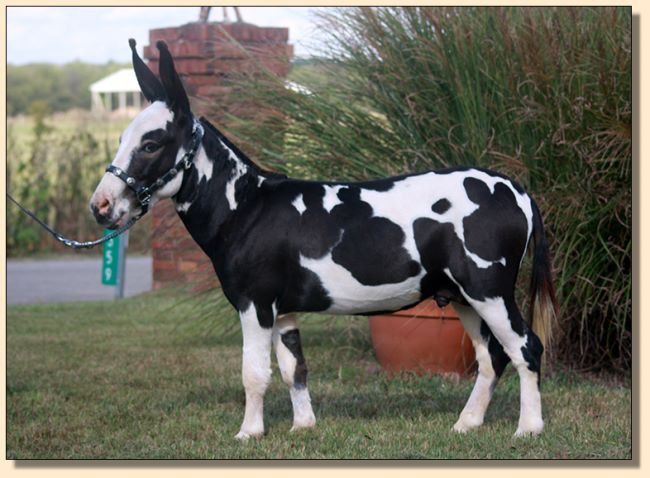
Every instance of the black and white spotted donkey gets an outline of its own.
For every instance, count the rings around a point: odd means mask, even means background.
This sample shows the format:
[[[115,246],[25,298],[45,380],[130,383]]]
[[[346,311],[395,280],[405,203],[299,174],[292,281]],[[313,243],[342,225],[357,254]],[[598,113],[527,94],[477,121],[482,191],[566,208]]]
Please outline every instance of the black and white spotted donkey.
[[[289,388],[294,414],[292,430],[314,426],[315,419],[306,382],[307,372],[294,312],[369,314],[409,307],[428,297],[453,301],[475,349],[479,367],[475,386],[453,429],[462,433],[482,424],[494,387],[509,361],[520,375],[520,416],[516,435],[535,434],[543,430],[539,381],[544,335],[556,309],[547,245],[538,207],[519,185],[501,174],[477,168],[455,168],[363,182],[323,182],[296,180],[259,168],[204,118],[195,118],[166,44],[158,42],[160,78],[156,77],[140,59],[131,40],[134,68],[143,93],[150,103],[123,132],[117,155],[93,195],[89,205],[99,224],[113,229],[142,214],[159,199],[171,198],[186,228],[212,262],[227,298],[239,312],[243,334],[243,381],[246,398],[244,418],[237,438],[243,439],[264,434],[263,398],[271,376],[271,347],[275,349],[282,376]],[[525,322],[515,301],[515,281],[530,240],[534,245],[531,287],[531,321]],[[533,332],[529,322],[535,323],[538,334]]]

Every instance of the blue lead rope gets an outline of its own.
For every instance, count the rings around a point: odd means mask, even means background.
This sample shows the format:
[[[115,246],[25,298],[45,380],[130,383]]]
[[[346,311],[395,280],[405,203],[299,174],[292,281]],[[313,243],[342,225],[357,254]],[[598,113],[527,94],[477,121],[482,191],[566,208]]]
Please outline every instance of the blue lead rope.
[[[88,241],[82,242],[70,239],[64,237],[38,218],[30,211],[24,207],[18,202],[7,192],[7,197],[18,206],[21,210],[35,221],[51,234],[54,238],[68,247],[75,249],[79,249],[84,248],[89,249],[101,244],[114,238],[121,234],[131,227],[140,217],[134,217],[132,218],[119,228],[107,235],[95,241]]]

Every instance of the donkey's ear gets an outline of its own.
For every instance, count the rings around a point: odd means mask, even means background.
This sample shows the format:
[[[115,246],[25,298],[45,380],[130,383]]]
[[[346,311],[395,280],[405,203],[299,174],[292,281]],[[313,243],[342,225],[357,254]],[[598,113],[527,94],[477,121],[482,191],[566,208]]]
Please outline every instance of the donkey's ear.
[[[158,41],[157,44],[160,54],[159,69],[160,77],[166,93],[168,106],[176,113],[186,114],[190,115],[190,107],[188,98],[180,78],[175,69],[174,62],[166,44],[162,41]]]
[[[137,80],[143,94],[148,101],[152,103],[159,100],[164,102],[165,98],[165,92],[162,85],[156,76],[155,76],[138,55],[136,49],[136,43],[134,39],[129,39],[129,44],[132,51],[132,61]]]

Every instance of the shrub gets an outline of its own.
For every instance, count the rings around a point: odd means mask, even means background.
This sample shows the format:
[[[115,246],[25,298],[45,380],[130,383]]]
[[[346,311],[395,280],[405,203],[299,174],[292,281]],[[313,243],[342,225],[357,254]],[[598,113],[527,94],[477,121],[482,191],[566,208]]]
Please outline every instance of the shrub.
[[[287,88],[282,80],[263,74],[245,80],[247,102],[254,98],[273,120],[261,123],[232,118],[228,133],[244,141],[249,152],[267,165],[306,178],[359,179],[457,165],[473,165],[496,169],[512,176],[530,191],[542,209],[553,255],[561,312],[556,352],[562,360],[579,368],[629,370],[631,359],[631,196],[631,10],[627,8],[397,8],[356,8],[328,10],[320,19],[326,46],[323,59],[293,75],[309,92]]]

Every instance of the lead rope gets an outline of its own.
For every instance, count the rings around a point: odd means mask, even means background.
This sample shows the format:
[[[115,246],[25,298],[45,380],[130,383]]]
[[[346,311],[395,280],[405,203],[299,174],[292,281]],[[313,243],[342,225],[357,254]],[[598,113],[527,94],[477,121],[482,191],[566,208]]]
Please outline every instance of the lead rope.
[[[121,234],[131,227],[140,217],[133,217],[122,226],[102,238],[92,241],[81,242],[76,240],[68,239],[63,236],[37,217],[30,211],[23,206],[17,201],[7,192],[7,197],[18,206],[21,210],[35,221],[51,234],[54,238],[66,246],[74,249],[91,248],[110,240]]]

